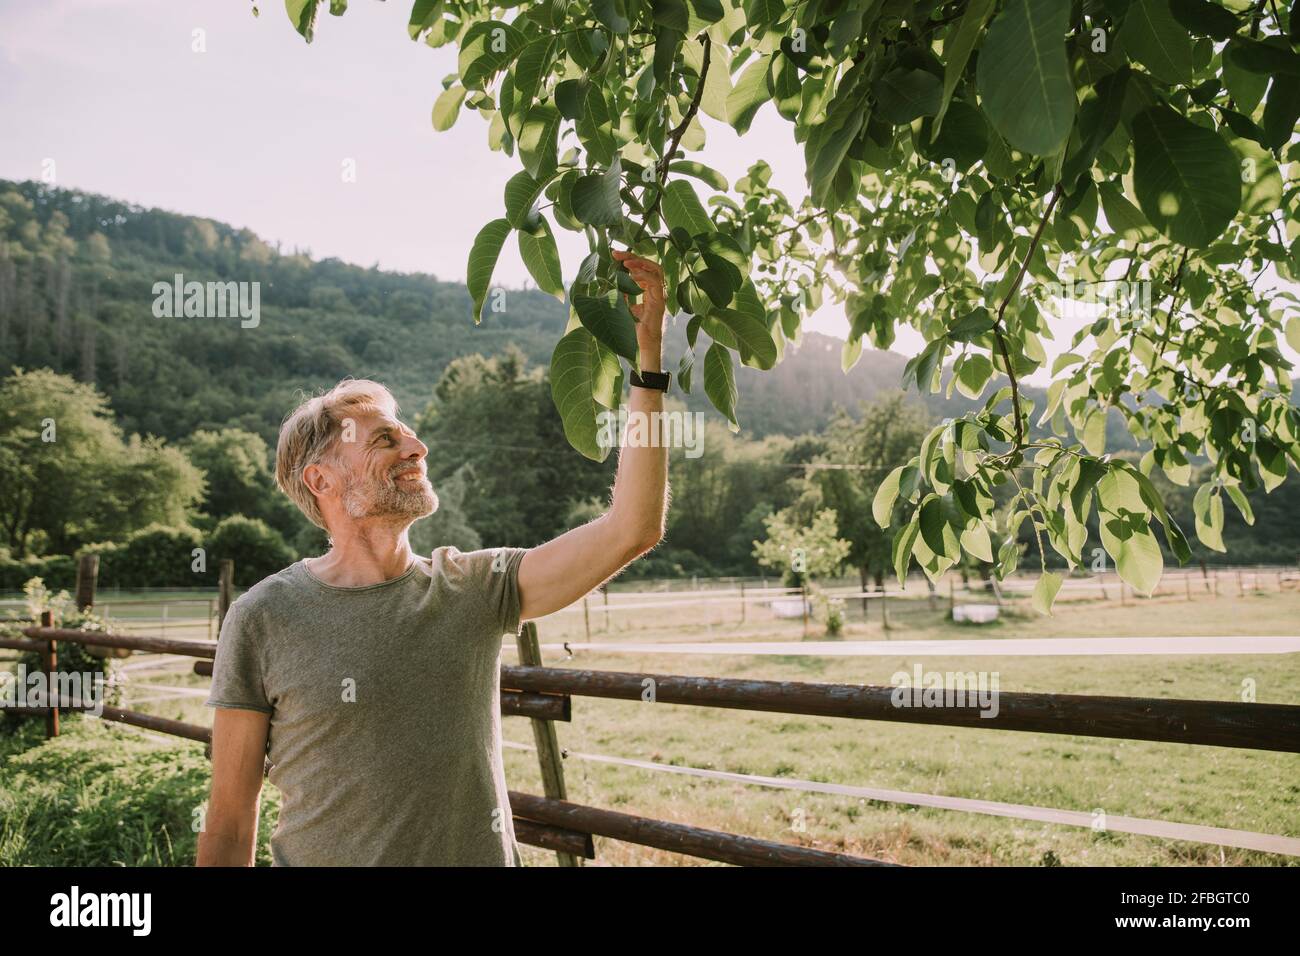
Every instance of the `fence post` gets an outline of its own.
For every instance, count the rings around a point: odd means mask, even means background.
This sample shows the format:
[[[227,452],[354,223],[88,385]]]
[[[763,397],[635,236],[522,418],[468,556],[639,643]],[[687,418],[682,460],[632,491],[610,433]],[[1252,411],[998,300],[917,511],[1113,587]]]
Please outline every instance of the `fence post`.
[[[887,607],[887,585],[882,584],[880,590],[880,594],[882,613],[882,627],[886,634],[886,639],[888,639],[888,632],[890,629]]]
[[[46,679],[46,703],[48,707],[46,718],[46,737],[51,738],[59,736],[59,715],[56,672],[57,668],[57,641],[48,638],[44,658],[44,664]],[[45,628],[53,628],[53,612],[46,610],[40,614],[40,627]]]
[[[745,592],[745,585],[743,580],[739,581],[740,595],[740,610],[741,612],[740,623],[745,623],[746,617]],[[1279,576],[1279,590],[1281,590],[1280,579],[1280,573]]]
[[[589,643],[591,640],[591,636],[589,614],[589,603],[588,601],[589,595],[584,595],[583,602],[584,626],[586,639]]]
[[[603,631],[607,633],[610,631],[610,621],[608,607],[608,581],[601,588],[603,599],[604,612]]]
[[[217,613],[218,617],[218,636],[229,608],[232,602],[234,563],[232,559],[221,559],[219,566],[219,587]]]
[[[93,607],[99,566],[99,556],[94,554],[80,556],[77,567],[75,593],[77,610],[84,612]]]
[[[801,606],[803,617],[803,637],[808,638],[809,622],[808,613],[807,590],[806,581],[801,584]]]
[[[538,756],[545,797],[557,800],[567,800],[560,748],[553,721],[530,717]],[[536,623],[531,621],[523,624],[516,640],[519,661],[522,666],[543,667]],[[556,851],[558,864],[563,867],[577,867],[582,864],[579,857],[564,851]]]

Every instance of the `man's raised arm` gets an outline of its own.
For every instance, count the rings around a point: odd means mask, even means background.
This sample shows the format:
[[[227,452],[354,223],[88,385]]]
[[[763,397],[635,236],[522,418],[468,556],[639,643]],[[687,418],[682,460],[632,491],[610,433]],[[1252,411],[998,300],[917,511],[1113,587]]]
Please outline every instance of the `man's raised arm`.
[[[599,518],[526,552],[517,575],[522,619],[536,619],[568,606],[617,573],[631,561],[653,548],[663,538],[667,493],[667,452],[661,442],[621,447],[610,509]],[[662,272],[657,263],[616,250],[612,255],[623,263],[642,291],[641,303],[629,307],[638,320],[636,330],[640,351],[640,371],[661,372],[665,295]],[[652,429],[658,429],[663,405],[663,392],[634,385],[630,390],[630,411],[635,419],[644,416]]]

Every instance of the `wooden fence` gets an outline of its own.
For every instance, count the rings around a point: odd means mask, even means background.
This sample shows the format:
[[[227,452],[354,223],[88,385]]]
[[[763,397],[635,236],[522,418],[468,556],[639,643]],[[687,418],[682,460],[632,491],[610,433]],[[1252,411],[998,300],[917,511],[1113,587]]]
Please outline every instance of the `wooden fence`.
[[[976,729],[1063,734],[1300,753],[1300,706],[1235,702],[1015,692],[999,692],[997,719],[985,719],[982,708],[970,700],[925,707],[896,707],[893,687],[756,680],[554,668],[542,666],[536,624],[527,622],[517,639],[521,664],[501,666],[501,714],[531,718],[542,774],[545,796],[509,792],[518,841],[557,852],[561,865],[577,865],[581,858],[594,859],[594,835],[736,865],[890,865],[877,860],[808,848],[575,804],[566,799],[561,753],[553,723],[572,720],[572,697],[577,696],[787,714],[953,726]],[[47,674],[56,673],[59,642],[134,652],[157,652],[196,658],[194,673],[210,677],[218,643],[56,628],[47,612],[39,626],[25,628],[21,639],[0,639],[0,647],[40,652]],[[209,744],[211,728],[102,705],[102,718]],[[56,699],[50,708],[23,708],[21,712],[46,715],[47,736],[58,736],[60,710],[91,710],[91,704]],[[228,583],[218,604],[222,617],[230,604]],[[79,595],[93,600],[93,587]]]

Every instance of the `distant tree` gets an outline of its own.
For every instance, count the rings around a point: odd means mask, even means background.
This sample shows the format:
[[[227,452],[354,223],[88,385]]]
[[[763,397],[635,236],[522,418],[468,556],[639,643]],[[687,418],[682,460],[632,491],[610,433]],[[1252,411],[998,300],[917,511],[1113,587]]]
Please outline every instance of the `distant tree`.
[[[786,580],[795,583],[811,582],[812,578],[832,576],[838,573],[850,553],[852,544],[838,537],[836,513],[828,508],[817,512],[810,522],[801,521],[795,508],[787,508],[769,516],[765,521],[767,536],[765,540],[753,542],[755,555],[761,565],[784,571]]]
[[[465,463],[451,475],[438,483],[435,489],[439,500],[438,510],[433,514],[416,522],[410,529],[410,545],[419,555],[428,556],[436,547],[453,546],[462,551],[473,551],[483,547],[481,538],[466,518],[464,511],[464,499],[474,480],[473,466]]]
[[[241,587],[248,587],[266,577],[283,569],[294,561],[293,555],[281,536],[262,521],[239,515],[233,515],[221,521],[209,536],[207,544],[209,563],[229,559],[234,561],[235,583]]]
[[[186,440],[183,447],[191,462],[204,473],[206,486],[204,512],[216,520],[237,513],[252,515],[259,510],[267,493],[274,485],[268,462],[269,448],[260,436],[239,428],[226,428],[219,430],[198,430]]]
[[[841,410],[824,432],[828,450],[816,459],[811,479],[820,493],[820,501],[837,512],[840,533],[852,546],[847,561],[859,570],[864,586],[869,575],[879,589],[891,565],[891,533],[884,531],[872,516],[872,502],[882,481],[891,470],[907,463],[931,424],[926,408],[897,391],[860,405],[856,419]],[[909,519],[913,506],[901,497],[893,503],[894,521]]]
[[[0,534],[19,559],[33,550],[71,554],[78,544],[119,536],[152,523],[185,524],[201,491],[201,477],[180,452],[155,439],[123,441],[105,398],[90,386],[46,369],[29,372],[20,370],[0,383]]]
[[[474,467],[465,474],[464,519],[480,535],[484,546],[535,546],[566,530],[565,519],[572,502],[607,493],[613,474],[613,459],[606,465],[577,459],[570,452],[542,369],[528,369],[524,353],[513,347],[493,359],[474,354],[453,360],[440,377],[432,399],[415,424],[417,432],[429,448],[429,473],[435,484],[456,474],[467,463]]]

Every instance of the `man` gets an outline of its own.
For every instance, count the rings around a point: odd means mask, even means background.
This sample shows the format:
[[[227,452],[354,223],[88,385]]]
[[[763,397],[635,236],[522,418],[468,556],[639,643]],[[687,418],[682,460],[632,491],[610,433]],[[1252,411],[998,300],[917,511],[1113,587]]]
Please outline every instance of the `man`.
[[[464,553],[447,546],[417,557],[407,542],[409,525],[437,509],[436,495],[426,476],[427,447],[399,419],[391,393],[374,382],[349,380],[304,403],[284,421],[277,449],[277,482],[312,521],[327,531],[332,545],[324,556],[301,561],[255,585],[231,607],[221,630],[208,705],[214,707],[211,796],[198,846],[198,865],[253,865],[264,761],[269,749],[270,779],[283,793],[283,806],[270,844],[274,865],[520,865],[500,751],[499,672],[502,634],[573,603],[656,545],[663,535],[667,493],[667,453],[654,442],[621,450],[610,509],[603,516],[533,549],[505,548]],[[633,310],[645,383],[631,387],[631,412],[662,412],[661,346],[665,295],[661,269],[646,259],[615,252],[644,294]]]

